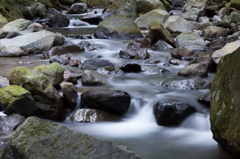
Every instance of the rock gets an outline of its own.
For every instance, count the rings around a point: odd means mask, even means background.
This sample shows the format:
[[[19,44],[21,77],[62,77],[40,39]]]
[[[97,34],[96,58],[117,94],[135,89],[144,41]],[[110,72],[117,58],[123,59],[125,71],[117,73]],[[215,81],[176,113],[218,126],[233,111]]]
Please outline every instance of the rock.
[[[130,43],[129,44],[127,47],[127,49],[131,49],[146,48],[152,48],[152,46],[150,42],[147,38],[137,38],[139,39],[135,39],[135,41]]]
[[[231,24],[228,23],[224,21],[220,21],[216,23],[217,28],[218,27],[227,28],[231,29],[232,28]]]
[[[164,41],[171,45],[173,47],[175,47],[174,41],[172,39],[171,35],[163,26],[160,22],[155,21],[151,21],[149,25],[149,31],[148,33],[152,43],[155,43],[159,41],[160,40]]]
[[[219,7],[218,5],[212,5],[214,6],[210,6],[206,7],[205,14],[207,17],[212,17],[217,14],[217,9],[218,11]]]
[[[81,20],[73,22],[73,26],[88,26],[90,25],[86,22],[80,21]]]
[[[133,63],[128,63],[130,64],[125,64],[120,67],[120,69],[127,73],[130,72],[138,73],[141,72],[141,66],[139,64]]]
[[[208,93],[203,95],[198,98],[198,102],[204,104],[206,107],[210,108],[211,100],[211,95],[212,94]]]
[[[3,15],[0,15],[0,29],[9,22],[8,21]]]
[[[48,79],[51,85],[56,86],[58,86],[63,80],[64,68],[58,63],[51,63],[51,64],[46,66],[46,65],[37,66],[33,68],[33,72],[34,71],[38,73],[44,74]]]
[[[81,61],[77,59],[73,58],[71,58],[69,62],[69,66],[74,67],[79,67],[81,65]]]
[[[90,42],[86,41],[82,41],[78,44],[84,47],[89,47],[91,45]]]
[[[86,4],[87,3],[75,3],[71,5],[68,11],[69,14],[81,14],[87,12],[88,8]]]
[[[38,23],[34,23],[33,26],[34,27],[33,32],[35,32],[43,30],[43,26],[42,25]]]
[[[176,41],[175,43],[178,48],[185,48],[193,50],[204,50],[206,49],[206,45],[202,38],[196,33],[194,32],[185,32],[183,33],[182,33],[178,36],[176,37]]]
[[[101,16],[103,15],[96,14],[98,15],[92,14],[86,14],[88,15],[84,15],[84,16],[80,18],[80,20],[88,23],[89,26],[89,24],[93,25],[97,25],[102,21]]]
[[[192,21],[197,21],[199,16],[200,10],[197,8],[192,8],[190,9],[181,15],[181,17],[187,20]]]
[[[92,59],[87,59],[82,63],[81,68],[84,70],[97,70],[98,68],[107,66],[114,67],[114,65],[110,62],[106,60],[100,59],[93,58],[95,59],[90,58]]]
[[[90,108],[103,110],[109,113],[111,113],[117,115],[123,115],[129,108],[131,101],[131,96],[126,92],[118,90],[102,89],[103,88],[99,89],[95,89],[86,91],[81,94],[81,106],[85,106],[86,108]]]
[[[62,92],[63,92],[63,95],[65,103],[65,105],[64,103],[65,107],[72,109],[70,110],[74,110],[74,109],[77,103],[78,98],[78,94],[72,83],[66,82],[64,82],[60,84]]]
[[[5,38],[11,38],[21,35],[33,32],[33,24],[32,26],[31,21],[23,19],[18,19],[16,20],[15,20],[11,22],[10,22],[3,26],[0,30],[0,39]]]
[[[169,51],[167,50],[173,49],[173,47],[164,41],[160,40],[156,43],[154,44],[153,45],[153,50],[160,51],[164,50]]]
[[[8,115],[16,113],[20,114],[24,116],[28,116],[35,115],[37,110],[37,108],[35,104],[32,96],[30,92],[21,87],[16,85],[11,85],[13,86],[8,86],[1,89],[0,90],[0,104],[1,106]]]
[[[229,8],[234,8],[238,10],[240,9],[239,0],[231,0],[229,4]]]
[[[140,59],[142,60],[150,58],[151,56],[147,51],[146,49],[123,49],[121,50],[120,50],[119,54],[121,58],[128,59]]]
[[[223,38],[219,38],[213,41],[212,40],[210,44],[209,44],[208,48],[213,50],[217,50],[222,48],[228,43],[234,42],[235,40],[230,38],[224,37]]]
[[[205,15],[205,11],[207,6],[207,0],[187,0],[186,4],[183,6],[182,10],[185,11],[186,11],[192,8],[198,8],[200,11],[200,16],[204,16]]]
[[[101,74],[108,74],[117,75],[121,75],[125,73],[120,69],[116,67],[104,66],[106,67],[101,67],[97,69],[97,72]]]
[[[95,71],[91,70],[85,70],[82,76],[81,81],[82,85],[85,86],[92,86],[107,85],[108,83],[108,82],[104,76]]]
[[[109,141],[96,138],[92,136],[80,132],[76,132],[69,130],[65,127],[56,123],[48,121],[45,121],[35,117],[29,117],[24,123],[20,125],[16,131],[12,135],[8,143],[5,148],[1,158],[9,159],[18,156],[24,156],[21,158],[35,158],[36,156],[40,159],[47,158],[56,158],[60,159],[67,158],[71,159],[82,158],[100,158],[109,159],[113,158],[132,159],[141,159],[141,157],[137,155],[132,151],[128,148],[124,146],[118,146]],[[43,143],[38,141],[45,141]],[[26,153],[30,151],[32,153]]]
[[[9,80],[7,78],[0,76],[0,89],[5,87],[9,86]]]
[[[228,35],[228,31],[224,28],[219,27],[215,26],[210,26],[206,27],[204,30],[203,28],[202,36],[205,37],[211,38],[226,37]]]
[[[124,16],[118,14],[110,17],[99,23],[99,24],[95,33],[95,34],[98,38],[111,39],[132,39],[142,37],[141,31],[140,30],[136,23],[129,19]]]
[[[238,23],[240,20],[240,12],[238,11],[235,11],[231,12],[231,13],[229,17],[229,23]]]
[[[84,71],[81,69],[77,67],[64,66],[65,72],[71,73],[71,74],[75,75],[77,79],[80,79],[81,78]]]
[[[50,83],[48,79],[45,75],[36,72],[24,67],[15,67],[11,72],[9,77],[9,81],[10,85],[20,85],[31,93],[34,99],[35,103],[38,108],[38,113],[41,117],[53,120],[61,120],[64,118],[63,109],[63,103],[61,98],[57,91]]]
[[[4,132],[12,132],[21,124],[25,121],[25,118],[22,116],[18,114],[12,114],[8,116],[0,116],[0,130]]]
[[[42,17],[43,15],[47,10],[45,5],[39,2],[35,2],[31,5],[30,10],[29,18],[32,19],[36,16],[38,16]]]
[[[108,113],[102,110],[94,109],[77,109],[70,118],[71,121],[78,122],[96,122],[111,121],[115,121],[119,119],[119,117],[115,115]]]
[[[160,63],[160,60],[150,59],[148,60],[143,64],[156,64]]]
[[[75,75],[69,72],[64,72],[64,80],[65,82],[69,82],[73,84],[77,84],[78,83],[77,79]]]
[[[162,83],[163,86],[168,88],[182,90],[194,90],[205,89],[208,84],[207,81],[204,80],[200,78],[192,78],[190,79],[184,80],[174,81],[168,82],[166,81]]]
[[[56,55],[60,55],[68,53],[75,53],[84,52],[85,50],[83,46],[79,45],[72,44],[68,44],[66,45],[58,46],[52,47],[52,48],[49,52],[50,55],[52,56]]]
[[[237,41],[230,43],[226,44],[222,49],[216,50],[214,53],[213,51],[212,58],[214,62],[214,63],[218,64],[218,63],[221,59],[223,57],[228,54],[230,54],[236,50],[240,47],[240,40],[237,40]]]
[[[60,0],[58,1],[62,4],[72,5],[74,1],[75,0]]]
[[[159,9],[166,10],[162,2],[158,0],[138,0],[138,10],[139,12],[144,14],[149,12],[155,9]]]
[[[155,104],[153,111],[156,120],[158,124],[158,125],[167,126],[177,126],[186,118],[193,113],[196,112],[195,108],[187,103],[175,100],[164,100]]]
[[[50,19],[54,17],[59,14],[61,13],[54,8],[50,8],[46,13],[45,17],[46,19]]]
[[[149,23],[152,21],[157,21],[163,24],[168,18],[169,18],[170,14],[164,10],[160,9],[155,9],[139,17],[135,20],[135,23],[141,28],[149,28]]]
[[[207,68],[208,70],[207,66],[201,63],[197,63],[195,64],[191,64],[184,68],[180,70],[178,74],[179,76],[192,77],[199,77],[203,78],[208,76]]]
[[[102,18],[103,20],[113,15],[118,14],[122,15],[132,20],[135,20],[137,17],[137,13],[138,9],[137,4],[137,0],[118,0],[116,1],[107,8],[103,13]]]
[[[218,63],[217,72],[211,86],[211,105],[210,114],[211,130],[213,134],[213,139],[217,141],[223,149],[234,156],[234,157],[239,158],[240,156],[240,152],[238,132],[239,128],[239,99],[239,78],[240,80],[239,73],[239,53],[240,51],[239,48],[237,50],[227,55],[221,59]]]
[[[67,17],[66,15],[58,14],[56,15],[50,19],[49,20],[49,24],[48,22],[49,27],[59,28],[60,27],[68,27],[68,26],[70,22],[70,21]]]
[[[195,53],[193,50],[185,48],[179,48],[171,50],[171,56],[177,59],[185,59],[185,57],[188,58],[186,57],[193,56]]]
[[[58,55],[55,55],[51,57],[49,61],[51,63],[52,63],[56,62],[60,64],[67,65],[69,62],[67,58],[66,57],[62,57]]]
[[[0,44],[6,47],[7,48],[11,47],[10,48],[14,46],[17,51],[17,47],[19,47],[18,49],[20,53],[20,49],[24,52],[24,56],[26,54],[40,54],[51,49],[54,46],[63,44],[65,39],[62,34],[57,33],[53,33],[45,30],[37,32],[25,34],[11,39],[2,39],[0,40]],[[0,53],[0,56],[8,56],[4,50],[3,49]],[[12,54],[8,55],[11,56],[12,56]],[[22,54],[21,52],[20,55]]]
[[[187,61],[181,60],[173,58],[170,58],[169,61],[170,64],[175,65],[182,65],[186,66],[190,63]]]
[[[9,46],[5,46],[0,44],[0,57],[17,57],[22,56],[26,56],[29,55],[18,47],[16,46],[11,46],[13,45]]]
[[[172,73],[168,70],[163,68],[158,68],[153,70],[152,69],[151,73],[156,73],[161,74],[168,73]]]
[[[184,19],[178,16],[170,16],[166,21],[164,24],[164,27],[171,33],[178,33],[189,32],[193,30],[193,25],[191,23]]]
[[[207,55],[206,55],[202,57],[200,57],[190,62],[189,64],[200,63],[204,64],[208,68],[208,72],[216,72],[216,68],[217,66],[213,61],[211,57],[213,55],[209,54]]]

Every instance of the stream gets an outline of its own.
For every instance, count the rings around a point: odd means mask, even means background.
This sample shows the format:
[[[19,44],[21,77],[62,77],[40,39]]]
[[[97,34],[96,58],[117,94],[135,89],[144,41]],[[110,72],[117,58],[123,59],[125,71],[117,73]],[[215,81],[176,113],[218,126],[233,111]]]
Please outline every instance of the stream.
[[[169,81],[187,79],[186,77],[177,76],[178,71],[186,66],[180,65],[176,66],[172,65],[168,66],[164,66],[167,57],[171,56],[169,51],[154,51],[150,49],[147,51],[152,55],[151,59],[160,59],[161,63],[152,65],[144,64],[147,60],[123,59],[119,57],[119,51],[127,46],[132,40],[87,39],[81,39],[65,38],[77,44],[83,41],[88,41],[93,45],[101,46],[103,48],[92,51],[87,51],[80,53],[74,53],[73,57],[84,61],[87,56],[97,55],[101,55],[103,59],[109,60],[117,67],[127,63],[136,63],[140,64],[143,70],[141,73],[126,73],[119,76],[109,75],[105,77],[109,80],[109,85],[100,87],[121,90],[128,92],[132,98],[130,108],[120,121],[116,122],[86,123],[74,123],[69,120],[70,115],[64,122],[57,122],[71,130],[86,133],[100,138],[109,140],[117,144],[125,145],[141,156],[146,159],[233,159],[230,155],[218,147],[218,144],[212,138],[212,134],[210,129],[209,112],[209,108],[197,102],[198,97],[209,92],[209,90],[194,90],[190,91],[174,90],[161,86],[162,81]],[[165,99],[173,99],[182,101],[194,106],[197,111],[182,122],[180,126],[176,127],[170,127],[158,126],[153,115],[153,106],[159,101]],[[50,63],[48,59],[41,59],[39,55],[30,55],[28,59],[24,59],[20,57],[8,58],[0,58],[0,76],[8,77],[13,68],[19,66],[27,67],[31,69],[36,66]],[[49,31],[62,33],[64,35],[72,34],[83,35],[93,34],[97,26],[93,25],[75,27],[71,24],[81,15],[68,15],[71,20],[69,27],[64,28],[48,29]],[[1,154],[7,140],[12,134],[0,132],[0,154]],[[75,86],[79,94],[89,89],[98,88],[82,86],[80,80]],[[172,72],[168,74],[160,74],[152,71],[157,68],[164,68]],[[210,83],[216,74],[210,73],[206,79]],[[17,64],[20,61],[29,61],[34,63],[23,65]],[[203,56],[211,52],[198,52],[199,56]],[[80,109],[80,98],[76,107]],[[0,116],[4,115],[1,111]]]

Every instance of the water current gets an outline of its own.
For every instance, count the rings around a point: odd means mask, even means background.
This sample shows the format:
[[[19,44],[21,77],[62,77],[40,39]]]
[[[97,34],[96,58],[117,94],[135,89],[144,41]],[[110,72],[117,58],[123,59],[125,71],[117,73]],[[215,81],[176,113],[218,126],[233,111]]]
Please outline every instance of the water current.
[[[164,81],[182,80],[187,78],[177,76],[178,71],[185,66],[181,65],[177,66],[172,65],[168,66],[164,66],[167,57],[171,56],[169,52],[165,51],[154,51],[150,49],[147,51],[152,55],[151,59],[160,59],[161,63],[153,65],[144,64],[145,60],[123,59],[119,57],[119,51],[134,40],[125,40],[89,39],[84,40],[80,39],[66,38],[77,44],[83,41],[88,41],[93,45],[97,45],[103,48],[92,51],[87,51],[80,53],[75,53],[74,57],[84,61],[88,55],[101,55],[103,59],[109,60],[116,66],[120,66],[127,63],[137,63],[141,65],[143,70],[141,73],[129,73],[119,76],[106,76],[110,84],[106,86],[101,86],[106,88],[122,90],[127,92],[131,95],[132,99],[130,108],[121,121],[115,122],[87,123],[72,123],[68,118],[63,122],[58,122],[73,131],[84,132],[97,137],[109,140],[117,144],[125,145],[141,156],[147,159],[231,159],[233,158],[217,146],[217,142],[212,139],[212,134],[210,130],[209,113],[209,109],[197,102],[198,97],[209,92],[209,90],[204,90],[184,91],[169,89],[160,85]],[[190,104],[195,107],[198,112],[193,114],[183,121],[179,127],[170,127],[158,126],[153,115],[153,108],[154,104],[163,99],[173,99],[182,101]],[[48,60],[40,59],[40,55],[30,55],[28,59],[24,59],[19,57],[13,58],[0,58],[0,76],[8,77],[11,71],[14,67],[21,66],[32,68],[38,65],[49,64]],[[56,29],[47,29],[53,32],[59,32],[65,35],[71,34],[84,35],[93,34],[97,26],[93,25],[78,27],[72,26],[73,22],[78,20],[79,15],[69,15],[71,22],[69,27]],[[0,132],[0,154],[3,149],[10,134],[8,133]],[[80,80],[76,86],[76,88],[80,95],[84,91],[97,87],[88,87],[82,86]],[[169,74],[161,74],[152,72],[156,68],[165,68],[172,72]],[[206,79],[210,83],[216,75],[210,73]],[[32,64],[20,65],[19,61],[32,62]],[[203,56],[211,52],[198,52],[199,56]],[[77,106],[79,109],[81,99],[79,99]],[[4,115],[1,111],[0,116]]]

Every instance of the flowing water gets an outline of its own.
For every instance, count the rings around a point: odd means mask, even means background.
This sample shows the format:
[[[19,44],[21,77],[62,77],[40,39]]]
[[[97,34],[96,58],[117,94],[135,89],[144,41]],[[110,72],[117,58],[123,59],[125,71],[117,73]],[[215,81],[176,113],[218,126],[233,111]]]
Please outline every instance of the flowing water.
[[[119,51],[128,45],[132,40],[119,40],[95,39],[87,39],[87,40],[67,38],[77,44],[83,41],[88,41],[93,45],[97,45],[102,47],[102,49],[73,54],[75,58],[79,58],[82,62],[88,56],[97,55],[101,55],[103,59],[110,60],[116,67],[126,63],[137,63],[141,65],[143,70],[141,73],[129,73],[119,76],[106,76],[110,84],[106,86],[101,86],[106,88],[123,90],[127,92],[131,95],[132,99],[130,108],[121,121],[115,122],[87,123],[72,123],[68,118],[63,122],[58,123],[67,126],[71,130],[88,133],[97,137],[109,140],[117,144],[125,145],[141,156],[147,159],[173,159],[177,158],[182,159],[232,159],[232,157],[218,147],[217,143],[212,138],[212,134],[210,130],[209,113],[209,109],[197,102],[198,97],[209,92],[209,90],[205,90],[185,91],[169,89],[160,85],[164,81],[168,81],[185,79],[187,78],[176,76],[180,69],[186,67],[181,65],[177,66],[163,66],[167,57],[170,57],[170,53],[166,51],[154,51],[150,49],[148,52],[152,55],[151,59],[160,59],[161,63],[153,65],[144,64],[145,60],[123,59],[119,57]],[[190,104],[195,107],[198,112],[193,114],[183,121],[179,127],[166,127],[157,125],[153,113],[153,108],[154,104],[163,99],[173,99],[182,101]],[[38,65],[48,64],[48,60],[42,60],[39,55],[30,55],[28,59],[18,58],[0,58],[0,75],[8,77],[11,71],[14,67],[21,66],[32,68]],[[81,27],[74,27],[72,22],[77,20],[79,15],[71,15],[71,22],[69,27],[57,29],[49,29],[50,31],[59,32],[65,35],[70,34],[76,34],[80,35],[93,34],[97,26],[92,25]],[[6,138],[9,138],[10,134],[0,132],[0,153],[6,143]],[[76,86],[79,94],[89,89],[98,88],[100,87],[87,87],[81,86],[80,81]],[[161,74],[152,72],[156,68],[165,68],[172,72],[169,74]],[[20,61],[29,61],[34,64],[24,65],[16,64]],[[206,80],[211,83],[215,75],[210,73]],[[198,56],[204,56],[210,52],[200,52]],[[79,108],[81,99],[79,97],[77,108]]]

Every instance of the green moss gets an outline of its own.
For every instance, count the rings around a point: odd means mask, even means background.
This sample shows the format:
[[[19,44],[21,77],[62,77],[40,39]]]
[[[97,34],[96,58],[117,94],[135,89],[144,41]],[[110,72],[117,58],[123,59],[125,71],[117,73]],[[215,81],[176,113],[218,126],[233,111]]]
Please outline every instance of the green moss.
[[[44,4],[49,8],[54,8],[58,10],[61,10],[62,8],[62,7],[61,3],[57,0],[37,0],[40,2]]]
[[[166,9],[168,11],[172,10],[170,3],[166,0],[161,0],[161,1]]]
[[[240,0],[231,0],[230,4],[229,2],[229,7],[232,8],[236,8],[234,9],[240,10]],[[227,6],[227,5],[226,4],[226,6]]]

